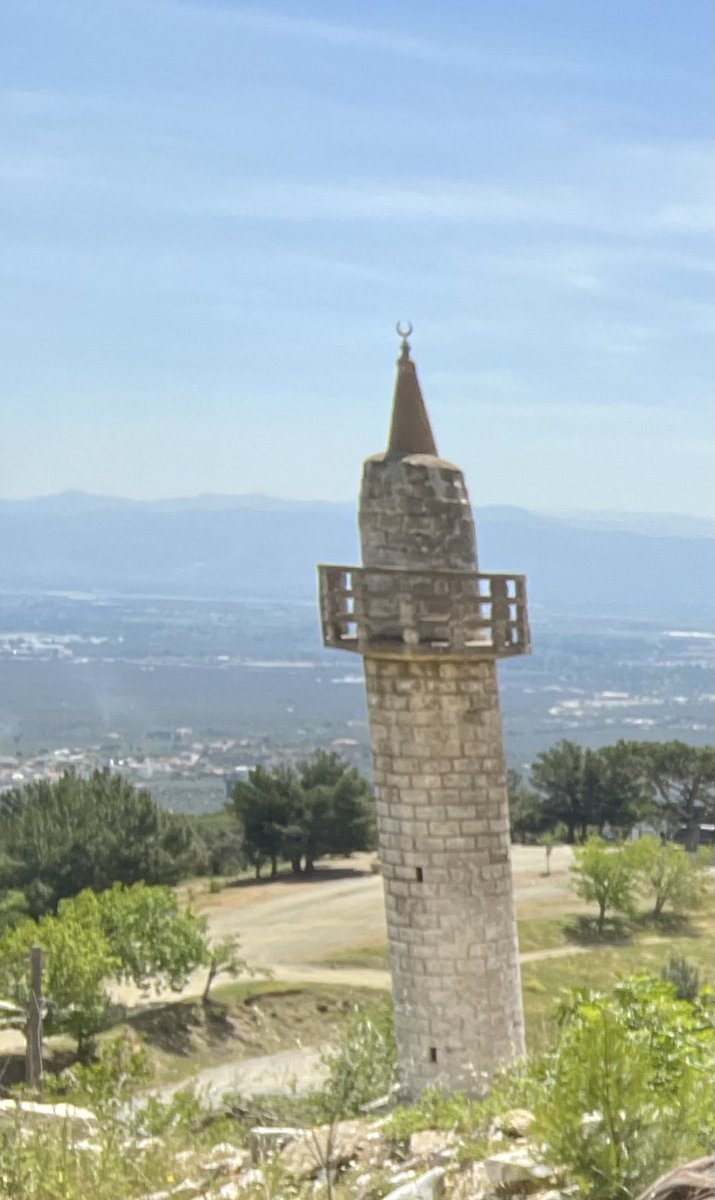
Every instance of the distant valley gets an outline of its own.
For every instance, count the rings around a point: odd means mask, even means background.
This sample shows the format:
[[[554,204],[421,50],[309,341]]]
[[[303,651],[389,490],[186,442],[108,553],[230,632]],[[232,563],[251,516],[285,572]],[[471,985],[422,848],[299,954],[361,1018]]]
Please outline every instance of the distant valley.
[[[369,751],[360,659],[324,650],[319,641],[314,568],[318,561],[358,562],[354,511],[348,505],[298,504],[255,496],[141,504],[72,495],[0,505],[0,788],[73,765],[81,769],[112,762],[172,807],[199,809],[221,805],[227,780],[254,763],[296,759],[319,745],[336,747],[367,771]],[[533,656],[502,665],[500,676],[508,760],[520,769],[561,736],[596,745],[627,736],[709,741],[713,715],[712,542],[703,523],[676,518],[548,517],[502,507],[477,512],[482,568],[524,571],[528,576],[534,640]]]

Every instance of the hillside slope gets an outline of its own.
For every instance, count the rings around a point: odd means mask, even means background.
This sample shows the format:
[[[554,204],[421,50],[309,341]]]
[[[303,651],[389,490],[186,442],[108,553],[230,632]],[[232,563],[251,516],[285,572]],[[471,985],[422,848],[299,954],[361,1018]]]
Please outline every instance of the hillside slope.
[[[355,513],[350,505],[280,501],[265,497],[209,497],[163,502],[123,501],[72,493],[38,501],[0,502],[0,589],[70,590],[205,596],[310,599],[315,594],[315,567],[318,562],[359,562]],[[705,536],[654,535],[652,518],[648,533],[586,524],[587,518],[557,518],[504,507],[477,510],[481,569],[526,572],[532,603],[580,609],[607,608],[643,612],[704,610],[713,592],[712,539]]]

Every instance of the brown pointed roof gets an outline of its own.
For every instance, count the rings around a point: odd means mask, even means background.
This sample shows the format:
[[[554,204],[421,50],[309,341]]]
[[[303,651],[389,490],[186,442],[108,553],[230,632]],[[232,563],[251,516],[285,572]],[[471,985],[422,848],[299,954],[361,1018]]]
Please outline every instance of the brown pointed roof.
[[[401,352],[397,364],[397,373],[394,395],[391,426],[387,452],[388,456],[402,457],[414,454],[439,456],[418,379],[415,365],[410,357],[410,348],[406,336],[402,336]]]

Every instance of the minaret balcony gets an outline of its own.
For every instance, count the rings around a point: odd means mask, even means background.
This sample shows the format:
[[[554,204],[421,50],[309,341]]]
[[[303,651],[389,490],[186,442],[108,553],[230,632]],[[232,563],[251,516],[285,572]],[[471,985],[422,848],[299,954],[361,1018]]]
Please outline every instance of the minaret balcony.
[[[531,652],[525,576],[460,571],[323,565],[319,566],[320,608],[324,646],[372,656],[425,658],[442,657],[505,658]]]

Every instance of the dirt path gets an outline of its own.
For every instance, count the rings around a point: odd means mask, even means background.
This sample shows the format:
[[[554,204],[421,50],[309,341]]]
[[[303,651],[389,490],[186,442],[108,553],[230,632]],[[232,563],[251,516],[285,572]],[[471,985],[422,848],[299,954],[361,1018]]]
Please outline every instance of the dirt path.
[[[326,1071],[321,1059],[322,1051],[311,1049],[297,1049],[264,1056],[236,1060],[219,1067],[203,1069],[190,1078],[178,1083],[150,1090],[143,1095],[160,1097],[166,1101],[180,1090],[190,1085],[209,1105],[215,1105],[227,1095],[234,1093],[244,1097],[303,1094],[317,1089],[324,1083]]]
[[[332,968],[319,965],[359,945],[377,945],[387,940],[382,879],[372,872],[370,855],[357,855],[350,859],[327,863],[312,880],[284,878],[273,881],[229,887],[216,894],[205,893],[196,898],[197,907],[207,915],[210,933],[217,938],[233,934],[239,936],[242,956],[254,967],[270,970],[274,978],[293,982],[342,983],[348,986],[389,987],[388,972],[363,968]],[[552,873],[548,878],[543,875],[545,859],[542,848],[515,846],[512,851],[516,903],[536,898],[558,906],[559,898],[574,900],[568,888],[572,852],[567,846],[556,847],[551,858]],[[132,987],[120,987],[115,994],[118,1001],[130,1005],[142,1004],[147,999]],[[195,995],[201,991],[206,977],[198,971],[188,982],[183,995]],[[177,998],[173,992],[153,999]]]

